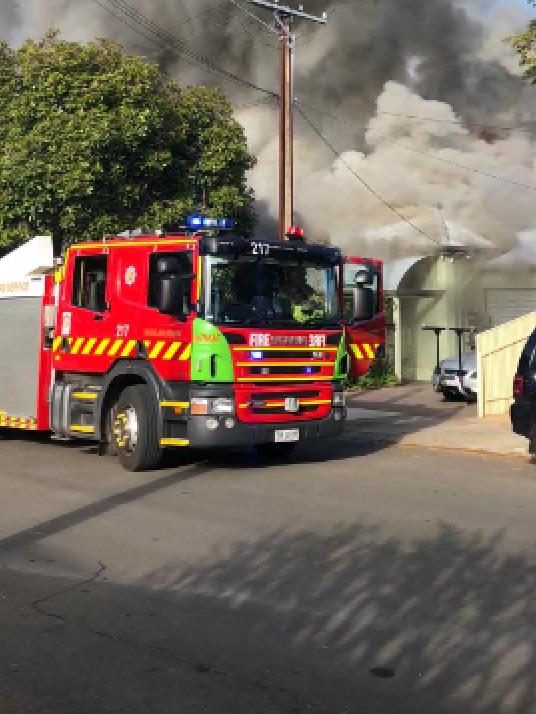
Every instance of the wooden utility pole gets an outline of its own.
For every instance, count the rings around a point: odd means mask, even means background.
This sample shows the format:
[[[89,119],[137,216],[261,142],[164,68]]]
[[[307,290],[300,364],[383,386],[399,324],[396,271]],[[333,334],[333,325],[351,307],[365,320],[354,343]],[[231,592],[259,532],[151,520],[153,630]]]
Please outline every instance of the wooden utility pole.
[[[293,138],[293,112],[294,98],[293,89],[294,67],[295,35],[291,30],[291,23],[295,17],[323,24],[327,24],[327,17],[326,13],[319,17],[305,13],[301,5],[297,10],[266,0],[249,0],[252,4],[273,10],[277,30],[279,34],[281,46],[280,55],[280,80],[279,103],[280,110],[279,127],[279,224],[278,235],[280,240],[284,240],[289,227],[293,225],[294,191]]]

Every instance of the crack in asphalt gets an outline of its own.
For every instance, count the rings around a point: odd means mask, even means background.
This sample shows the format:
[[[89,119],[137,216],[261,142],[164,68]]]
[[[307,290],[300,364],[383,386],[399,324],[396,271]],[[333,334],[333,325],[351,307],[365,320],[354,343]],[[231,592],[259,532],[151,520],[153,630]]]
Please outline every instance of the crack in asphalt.
[[[96,581],[107,568],[105,564],[98,560],[98,568],[92,575],[76,582],[64,588],[49,594],[33,601],[32,606],[40,615],[54,619],[65,624],[67,619],[61,614],[49,611],[41,606],[45,603],[49,602],[61,596],[75,591],[84,586]]]
[[[167,658],[176,664],[200,674],[209,674],[262,691],[284,714],[298,714],[303,711],[310,711],[314,709],[335,713],[334,709],[305,700],[297,693],[287,688],[268,684],[264,682],[234,674],[210,664],[190,661],[179,657],[174,653],[159,645],[139,643],[131,639],[126,638],[109,631],[94,628],[86,618],[80,617],[70,621],[66,616],[60,613],[51,611],[43,607],[43,603],[48,603],[60,597],[77,591],[82,587],[98,580],[107,567],[103,562],[98,561],[98,567],[93,574],[66,587],[48,594],[32,602],[32,608],[41,615],[66,625],[77,623],[90,634],[96,637],[110,641],[138,652],[145,653],[150,652]],[[282,703],[275,701],[273,697],[274,693],[285,696],[293,702],[291,708],[285,707]]]

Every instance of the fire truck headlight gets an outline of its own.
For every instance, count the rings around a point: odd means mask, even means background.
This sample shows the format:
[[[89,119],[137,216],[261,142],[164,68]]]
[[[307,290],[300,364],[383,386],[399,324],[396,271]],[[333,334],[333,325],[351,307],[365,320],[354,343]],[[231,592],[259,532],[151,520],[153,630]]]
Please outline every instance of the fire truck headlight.
[[[219,415],[233,415],[235,412],[235,407],[234,400],[230,398],[217,398],[212,401],[212,406],[211,413]]]
[[[344,407],[345,405],[345,396],[343,392],[334,392],[333,397],[333,406],[336,407]]]
[[[209,400],[204,398],[192,398],[190,404],[190,413],[193,415],[207,415],[209,412]]]

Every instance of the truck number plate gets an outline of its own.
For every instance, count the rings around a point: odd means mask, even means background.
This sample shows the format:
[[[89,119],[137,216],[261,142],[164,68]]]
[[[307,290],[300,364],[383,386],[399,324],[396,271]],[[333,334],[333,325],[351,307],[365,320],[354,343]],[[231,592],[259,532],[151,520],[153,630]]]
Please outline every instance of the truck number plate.
[[[296,442],[299,441],[300,435],[299,429],[285,429],[281,430],[275,430],[275,442],[278,443]]]

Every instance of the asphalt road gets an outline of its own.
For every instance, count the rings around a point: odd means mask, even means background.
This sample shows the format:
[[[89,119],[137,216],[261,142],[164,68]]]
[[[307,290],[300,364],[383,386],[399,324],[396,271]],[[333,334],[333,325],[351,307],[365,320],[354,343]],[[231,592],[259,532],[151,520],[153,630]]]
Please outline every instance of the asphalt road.
[[[102,712],[244,714],[300,713],[411,714],[518,714],[536,711],[536,468],[521,461],[354,443],[318,443],[299,452],[291,465],[260,468],[249,455],[185,456],[161,472],[139,475],[125,474],[113,460],[95,455],[90,447],[49,444],[23,438],[0,441],[0,713],[78,714]]]

